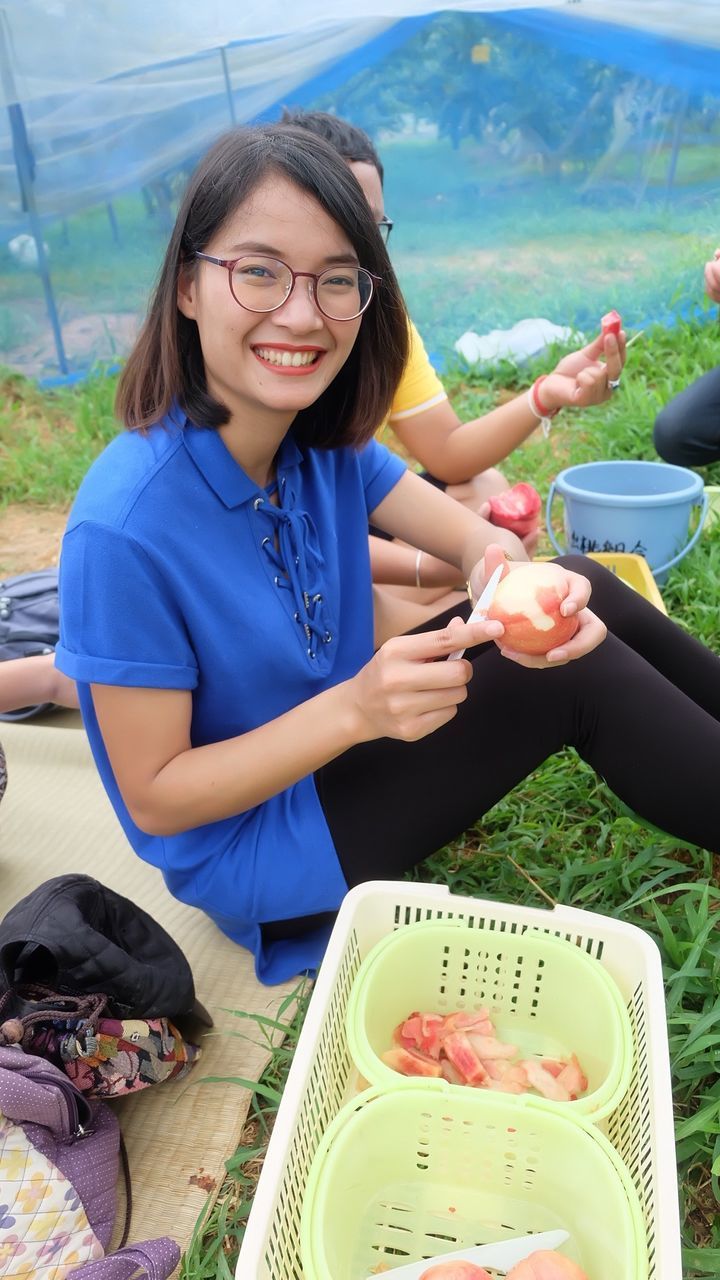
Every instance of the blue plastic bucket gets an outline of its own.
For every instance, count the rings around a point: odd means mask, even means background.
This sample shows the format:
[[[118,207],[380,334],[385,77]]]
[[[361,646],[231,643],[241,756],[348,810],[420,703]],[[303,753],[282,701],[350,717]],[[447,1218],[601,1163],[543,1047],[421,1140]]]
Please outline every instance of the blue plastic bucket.
[[[581,464],[564,469],[551,484],[546,507],[547,528],[550,540],[558,553],[617,552],[644,555],[658,583],[664,581],[668,571],[691,550],[701,533],[707,505],[702,479],[690,469],[658,462],[617,460]],[[552,530],[551,509],[556,492],[563,498],[566,547],[561,547]],[[688,537],[692,506],[701,506],[702,510],[694,533]]]

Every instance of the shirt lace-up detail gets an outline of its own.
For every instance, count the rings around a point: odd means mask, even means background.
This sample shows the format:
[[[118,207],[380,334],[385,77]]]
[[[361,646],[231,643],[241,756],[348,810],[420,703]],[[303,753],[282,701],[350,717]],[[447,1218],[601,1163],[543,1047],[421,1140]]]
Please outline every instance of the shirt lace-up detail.
[[[293,615],[295,622],[303,629],[308,660],[313,663],[329,658],[329,650],[334,638],[327,603],[321,589],[324,561],[320,550],[314,521],[307,512],[289,507],[276,506],[263,496],[258,496],[253,503],[254,510],[271,524],[273,531],[262,538],[261,546],[275,572],[274,583],[279,590],[290,590],[294,605]],[[284,482],[280,482],[280,493],[285,494]]]

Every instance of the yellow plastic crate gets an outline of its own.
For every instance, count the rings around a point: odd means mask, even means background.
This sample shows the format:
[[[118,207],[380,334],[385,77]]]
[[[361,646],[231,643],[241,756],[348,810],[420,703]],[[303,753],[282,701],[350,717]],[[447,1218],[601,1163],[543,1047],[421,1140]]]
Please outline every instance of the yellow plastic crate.
[[[616,552],[608,553],[587,553],[589,557],[605,566],[642,595],[664,613],[667,614],[667,610],[650,568],[645,558],[637,554]],[[537,557],[544,560],[550,557]]]
[[[589,553],[591,558],[604,565],[647,599],[663,612],[667,613],[661,594],[646,559],[640,555],[628,553]]]

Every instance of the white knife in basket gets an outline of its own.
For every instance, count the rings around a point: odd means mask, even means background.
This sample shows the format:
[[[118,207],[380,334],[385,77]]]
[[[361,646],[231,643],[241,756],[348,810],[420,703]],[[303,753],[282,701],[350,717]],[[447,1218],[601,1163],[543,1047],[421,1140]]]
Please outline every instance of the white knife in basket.
[[[494,570],[473,609],[467,621],[474,622],[485,618],[493,599],[505,566],[503,562]],[[448,660],[455,660],[463,656],[465,649],[460,649],[448,655]]]
[[[527,1235],[485,1245],[466,1248],[422,1261],[403,1265],[380,1274],[381,1280],[419,1280],[430,1267],[448,1262],[465,1261],[503,1272],[507,1271],[537,1250],[555,1250],[569,1239],[569,1233],[564,1229]],[[367,1278],[367,1280],[379,1280],[377,1272]]]

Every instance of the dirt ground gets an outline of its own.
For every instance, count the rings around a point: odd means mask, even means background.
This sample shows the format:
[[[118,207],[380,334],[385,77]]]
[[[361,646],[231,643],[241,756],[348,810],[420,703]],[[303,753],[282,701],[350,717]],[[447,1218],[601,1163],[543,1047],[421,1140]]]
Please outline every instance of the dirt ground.
[[[58,509],[15,504],[0,510],[0,579],[24,572],[45,568],[58,564],[60,544],[69,508]]]
[[[63,317],[62,338],[65,354],[71,367],[90,367],[95,361],[112,362],[129,350],[137,334],[142,317],[134,313],[109,313],[105,312]],[[18,345],[3,352],[2,361],[30,379],[59,373],[57,352],[47,317],[41,303],[34,307],[25,307],[32,326],[32,335]]]

